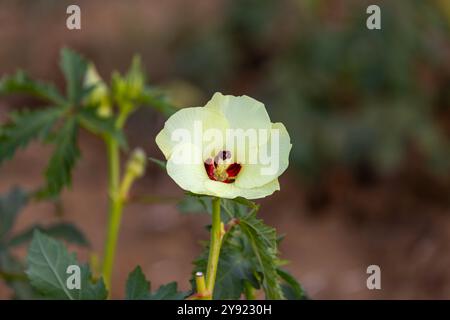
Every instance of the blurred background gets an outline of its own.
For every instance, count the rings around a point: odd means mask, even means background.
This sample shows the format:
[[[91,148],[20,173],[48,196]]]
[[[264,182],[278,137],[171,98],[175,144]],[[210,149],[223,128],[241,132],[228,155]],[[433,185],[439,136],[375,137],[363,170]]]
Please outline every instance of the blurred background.
[[[71,47],[95,62],[100,74],[107,80],[113,70],[126,71],[134,53],[140,54],[151,83],[164,88],[177,107],[203,105],[216,91],[236,95],[247,94],[265,103],[273,122],[285,122],[292,139],[291,165],[281,179],[281,192],[261,201],[260,217],[286,236],[281,246],[282,257],[291,261],[287,267],[299,280],[313,299],[369,299],[450,298],[450,280],[450,0],[419,1],[301,0],[273,1],[264,0],[124,1],[0,0],[0,75],[11,74],[21,67],[36,78],[53,81],[61,88],[64,80],[57,66],[60,48]],[[210,220],[204,215],[184,215],[179,213],[175,201],[184,194],[167,175],[154,165],[149,165],[147,173],[135,186],[133,193],[161,197],[158,203],[131,203],[124,215],[115,267],[113,297],[122,298],[127,274],[139,263],[154,287],[174,280],[178,281],[182,289],[188,289],[193,259],[202,251],[199,241],[209,238],[204,226]],[[35,203],[27,207],[15,229],[21,230],[35,221],[45,224],[59,219],[76,223],[92,242],[92,251],[102,254],[107,206],[105,151],[102,142],[83,132],[80,141],[82,156],[76,167],[72,189],[63,192],[59,211],[50,203]],[[45,146],[34,144],[0,168],[0,193],[5,192],[14,184],[32,188],[42,184],[42,175],[51,150]],[[164,116],[145,108],[132,117],[126,130],[131,146],[142,146],[152,157],[163,158],[153,139],[164,123]],[[6,120],[7,112],[17,107],[40,105],[26,97],[0,99],[0,122]],[[66,29],[66,6],[77,3],[81,8],[82,30]],[[380,265],[382,290],[368,290],[366,268],[372,264]],[[381,30],[368,30],[366,9],[372,3],[381,7]],[[0,298],[8,298],[11,292],[0,281]],[[79,254],[85,261],[91,253],[82,249]],[[26,249],[18,249],[17,256],[23,256]]]

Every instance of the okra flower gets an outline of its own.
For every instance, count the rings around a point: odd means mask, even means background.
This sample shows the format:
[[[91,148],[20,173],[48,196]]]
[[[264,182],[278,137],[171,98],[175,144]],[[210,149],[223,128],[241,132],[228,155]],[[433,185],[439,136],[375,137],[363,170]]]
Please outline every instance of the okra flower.
[[[203,107],[184,108],[172,115],[166,122],[164,127],[156,138],[156,142],[167,160],[167,171],[170,177],[183,189],[194,193],[226,198],[243,197],[249,199],[261,198],[267,196],[280,189],[278,178],[288,166],[291,147],[290,138],[285,126],[281,123],[271,123],[264,104],[248,96],[242,96],[238,97],[216,93],[208,103]]]

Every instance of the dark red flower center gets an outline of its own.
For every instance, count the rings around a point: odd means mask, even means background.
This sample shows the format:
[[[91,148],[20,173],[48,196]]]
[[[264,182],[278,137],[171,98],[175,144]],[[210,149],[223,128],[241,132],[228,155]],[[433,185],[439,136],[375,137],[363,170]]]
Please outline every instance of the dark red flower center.
[[[215,159],[209,158],[204,162],[205,169],[209,178],[215,181],[219,181],[225,183],[230,183],[234,182],[237,176],[241,169],[241,164],[237,163],[231,163],[226,160],[231,159],[231,151],[221,151],[213,158]]]

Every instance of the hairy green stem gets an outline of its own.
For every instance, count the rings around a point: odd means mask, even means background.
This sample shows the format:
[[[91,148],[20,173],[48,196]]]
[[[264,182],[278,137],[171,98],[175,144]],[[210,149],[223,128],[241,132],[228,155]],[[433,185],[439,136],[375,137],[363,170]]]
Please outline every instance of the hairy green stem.
[[[195,276],[196,286],[197,291],[196,298],[196,299],[201,300],[205,300],[210,299],[210,295],[206,287],[205,278],[202,272],[197,272]]]
[[[207,267],[206,280],[207,289],[210,294],[209,299],[212,299],[218,264],[223,234],[223,224],[221,223],[220,204],[220,198],[214,198],[212,202],[212,221],[211,236],[209,250],[209,255]]]
[[[109,213],[107,235],[103,260],[103,275],[106,287],[111,293],[111,282],[113,266],[115,254],[123,207],[123,200],[120,196],[119,186],[120,180],[120,160],[119,147],[117,141],[110,137],[106,137],[107,154],[109,169],[108,167],[109,185]]]

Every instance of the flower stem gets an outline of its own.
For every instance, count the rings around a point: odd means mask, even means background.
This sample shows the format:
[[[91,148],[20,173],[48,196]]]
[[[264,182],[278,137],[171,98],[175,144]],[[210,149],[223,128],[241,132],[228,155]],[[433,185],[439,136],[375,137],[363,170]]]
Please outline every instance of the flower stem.
[[[205,278],[202,272],[197,272],[195,276],[196,286],[197,290],[196,299],[201,300],[205,300],[210,299],[210,295],[206,287],[205,280]]]
[[[107,234],[103,262],[103,275],[106,287],[111,293],[111,282],[113,265],[121,219],[123,207],[123,200],[120,196],[119,186],[120,172],[120,162],[119,147],[117,141],[110,137],[106,137],[107,153],[109,169],[108,168],[109,184],[109,214]]]
[[[209,251],[209,255],[207,267],[206,279],[207,289],[210,294],[209,299],[212,299],[217,269],[223,234],[223,226],[221,222],[220,205],[220,198],[214,198],[212,202],[212,220],[211,237]]]

